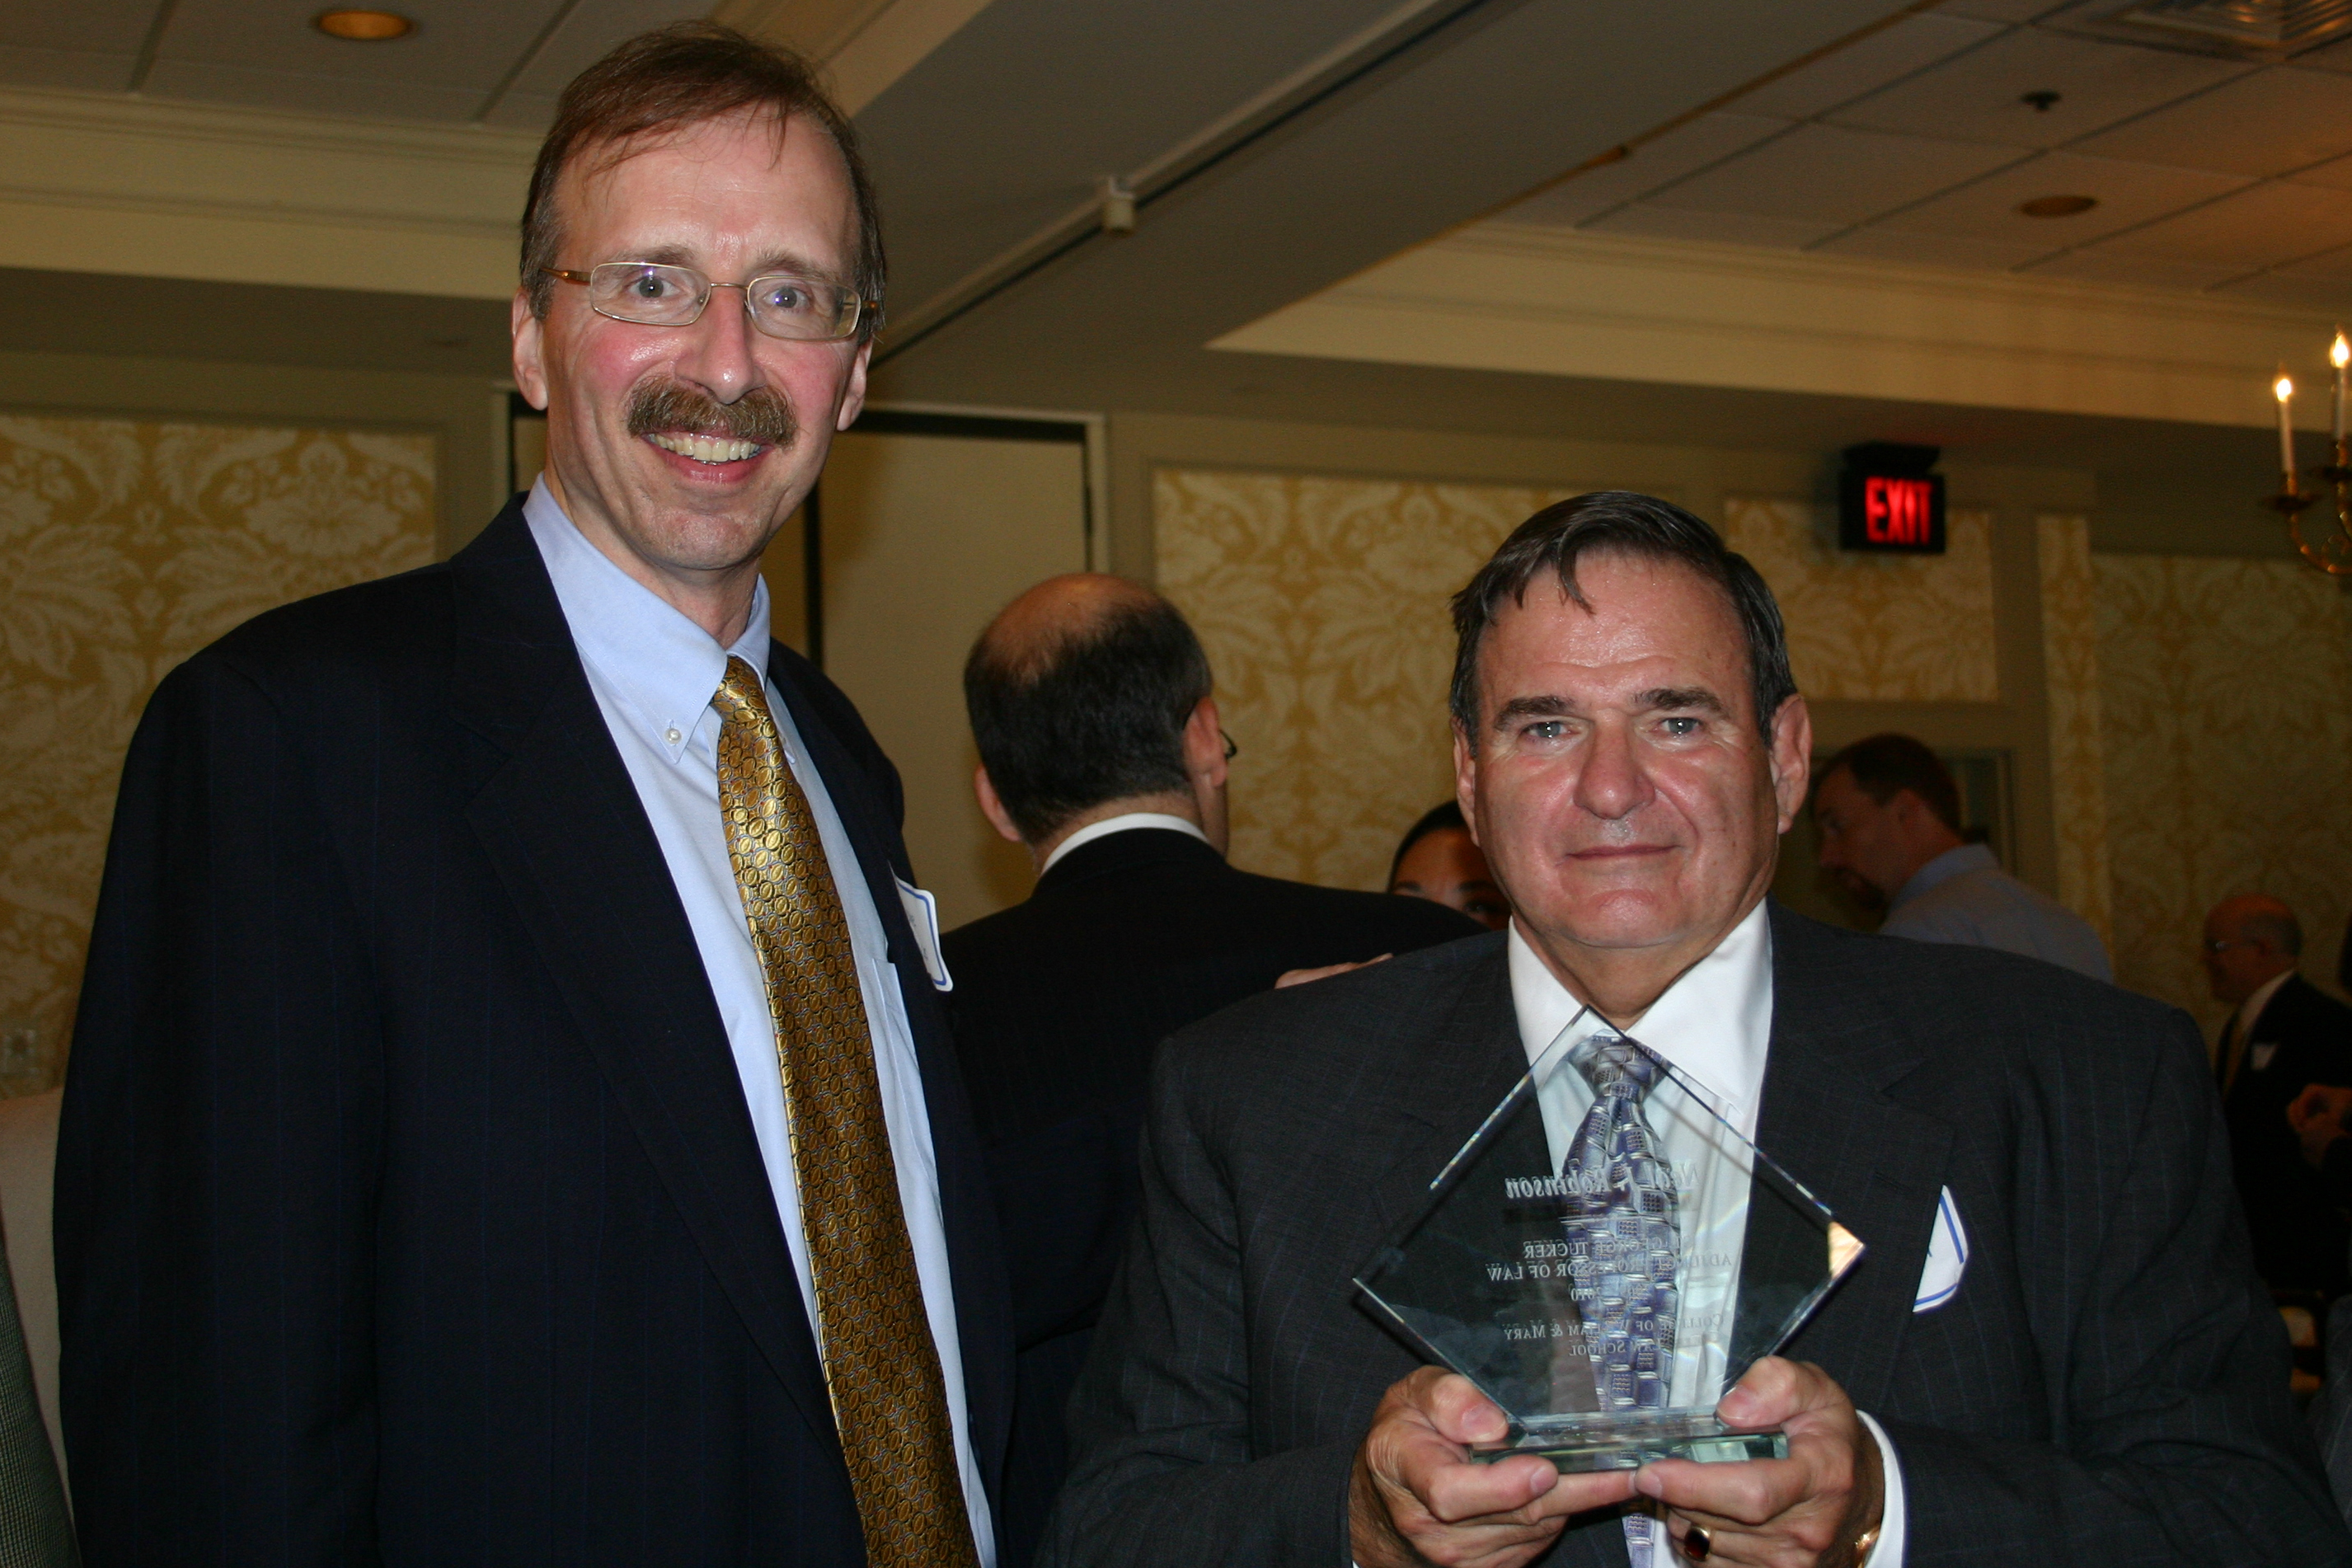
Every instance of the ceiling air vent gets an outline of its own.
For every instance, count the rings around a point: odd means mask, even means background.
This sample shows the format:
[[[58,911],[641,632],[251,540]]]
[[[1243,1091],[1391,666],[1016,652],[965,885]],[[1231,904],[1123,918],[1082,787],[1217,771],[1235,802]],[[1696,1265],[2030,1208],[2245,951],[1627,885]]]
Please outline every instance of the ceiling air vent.
[[[2099,31],[2110,37],[2133,36],[2150,43],[2166,42],[2196,49],[2277,58],[2294,55],[2352,32],[2352,0],[2141,0],[2100,17]],[[2079,26],[2090,20],[2080,8],[2069,11],[2068,19]]]

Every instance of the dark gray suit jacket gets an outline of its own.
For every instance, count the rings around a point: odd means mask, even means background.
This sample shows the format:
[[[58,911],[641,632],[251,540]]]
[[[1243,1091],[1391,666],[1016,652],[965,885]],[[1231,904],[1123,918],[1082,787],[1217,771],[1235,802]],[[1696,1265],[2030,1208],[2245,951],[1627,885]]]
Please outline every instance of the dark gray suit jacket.
[[[1862,1237],[1870,1251],[1787,1352],[1819,1363],[1889,1430],[1906,1478],[1909,1565],[2015,1560],[2184,1564],[2346,1563],[2352,1552],[2287,1396],[2287,1352],[2279,1319],[2253,1279],[2211,1081],[2186,1016],[2047,964],[1987,950],[1849,935],[1774,909],[1774,1025],[1757,1139]],[[1436,948],[1329,982],[1254,998],[1174,1037],[1162,1049],[1144,1143],[1142,1215],[1072,1407],[1076,1460],[1042,1559],[1049,1563],[1346,1563],[1349,1468],[1383,1389],[1422,1363],[1363,1310],[1349,1279],[1384,1237],[1416,1212],[1427,1182],[1524,1069],[1498,935]],[[1972,1243],[1964,1281],[1938,1310],[1912,1311],[1940,1190],[1952,1192]],[[1622,1563],[1622,1530],[1607,1514],[1574,1522],[1546,1563]]]

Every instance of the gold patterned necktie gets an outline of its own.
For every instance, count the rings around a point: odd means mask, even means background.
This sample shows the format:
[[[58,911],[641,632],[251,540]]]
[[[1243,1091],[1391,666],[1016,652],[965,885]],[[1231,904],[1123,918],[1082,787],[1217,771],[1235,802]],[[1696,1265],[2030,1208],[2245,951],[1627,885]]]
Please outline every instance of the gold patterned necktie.
[[[735,878],[767,982],[826,1381],[871,1563],[878,1568],[976,1565],[978,1560],[960,1479],[945,1388],[903,1210],[848,928],[806,796],[791,769],[757,671],[732,656],[714,703],[723,721],[717,751],[720,803]]]

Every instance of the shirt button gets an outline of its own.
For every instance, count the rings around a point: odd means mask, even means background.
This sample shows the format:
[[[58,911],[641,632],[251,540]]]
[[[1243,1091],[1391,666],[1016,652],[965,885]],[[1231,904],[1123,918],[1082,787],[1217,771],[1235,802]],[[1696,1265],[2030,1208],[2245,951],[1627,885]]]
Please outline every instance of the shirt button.
[[[665,738],[669,744],[674,745],[679,743],[682,739],[682,733],[677,727],[671,727],[665,731]]]

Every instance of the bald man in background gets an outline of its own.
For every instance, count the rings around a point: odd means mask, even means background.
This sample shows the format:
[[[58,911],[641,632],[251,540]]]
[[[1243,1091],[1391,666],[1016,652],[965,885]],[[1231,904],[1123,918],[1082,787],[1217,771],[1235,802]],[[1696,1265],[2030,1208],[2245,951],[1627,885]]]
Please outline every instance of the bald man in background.
[[[1314,887],[1242,872],[1226,865],[1228,743],[1221,730],[1206,655],[1179,610],[1158,594],[1116,576],[1076,574],[1042,582],[1004,609],[976,643],[965,668],[966,698],[981,762],[974,784],[983,810],[1003,836],[1027,847],[1040,879],[1027,901],[950,932],[944,940],[956,1043],[982,1137],[1013,1282],[1018,1356],[1013,1447],[1000,1512],[1008,1568],[1026,1563],[1066,1466],[1063,1413],[1139,1196],[1137,1142],[1152,1048],[1172,1031],[1274,984],[1287,971],[1357,963],[1478,933],[1478,924],[1431,900]]]
[[[2231,1145],[2234,1179],[2252,1236],[2257,1271],[2275,1289],[2340,1295],[2352,1282],[2347,1272],[2347,1226],[2323,1178],[2306,1162],[2287,1110],[2310,1084],[2352,1085],[2352,1010],[2304,980],[2296,971],[2304,938],[2293,909],[2273,896],[2247,893],[2224,900],[2207,916],[2200,954],[2213,997],[2236,1008],[2218,1039],[2215,1068]]]

